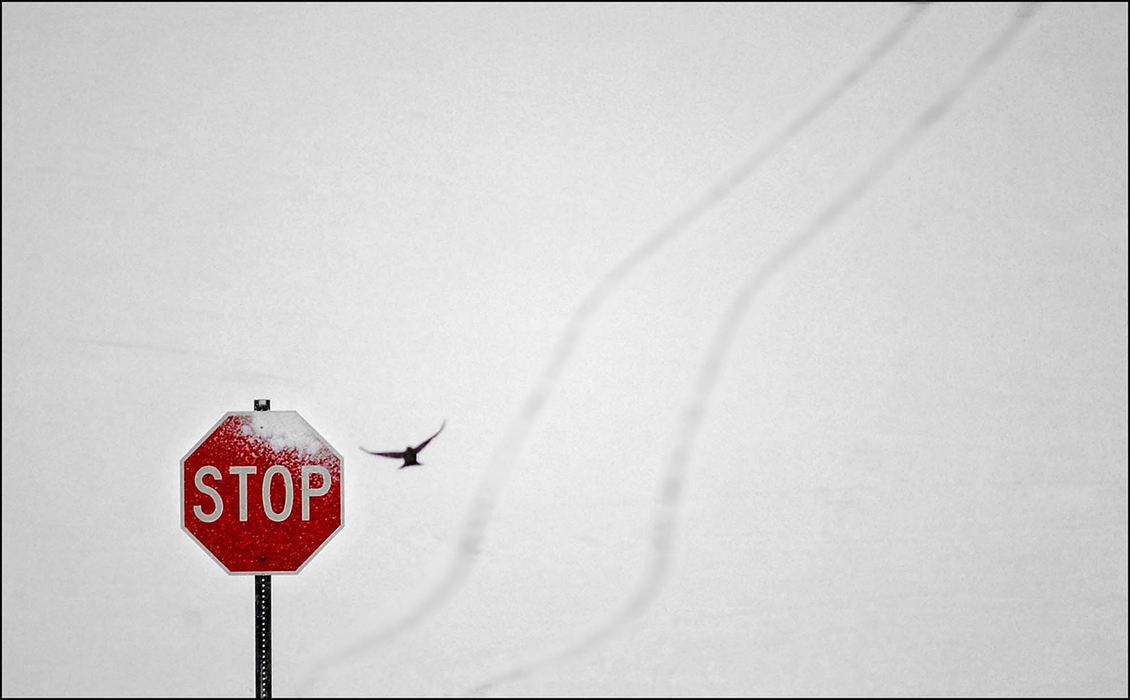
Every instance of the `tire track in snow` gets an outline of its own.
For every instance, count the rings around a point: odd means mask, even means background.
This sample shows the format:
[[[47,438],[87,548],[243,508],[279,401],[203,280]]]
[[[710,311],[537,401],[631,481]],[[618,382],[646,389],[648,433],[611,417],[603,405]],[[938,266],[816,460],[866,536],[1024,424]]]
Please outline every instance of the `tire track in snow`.
[[[315,665],[319,670],[308,675],[299,686],[305,689],[328,673],[332,666],[357,658],[384,645],[420,623],[445,604],[464,583],[471,571],[500,492],[542,411],[573,354],[580,339],[603,304],[635,270],[758,172],[770,158],[831,107],[903,39],[925,9],[924,4],[914,4],[855,64],[805,110],[782,128],[690,206],[671,219],[613,267],[588,291],[569,319],[553,350],[550,358],[493,452],[480,485],[473,497],[456,552],[446,573],[426,598],[398,620],[326,657]]]
[[[468,691],[464,695],[482,694],[500,685],[520,680],[543,668],[584,655],[604,643],[645,611],[657,594],[670,569],[670,554],[676,523],[677,512],[690,455],[708,404],[737,331],[751,304],[768,282],[876,184],[1000,57],[1039,7],[1034,3],[1024,3],[1018,9],[1012,20],[976,58],[957,81],[921,113],[913,123],[873,161],[869,167],[807,225],[780,248],[746,281],[730,304],[712,339],[684,412],[678,440],[667,463],[657,503],[653,528],[651,561],[637,589],[623,606],[593,631],[558,651],[495,676]]]

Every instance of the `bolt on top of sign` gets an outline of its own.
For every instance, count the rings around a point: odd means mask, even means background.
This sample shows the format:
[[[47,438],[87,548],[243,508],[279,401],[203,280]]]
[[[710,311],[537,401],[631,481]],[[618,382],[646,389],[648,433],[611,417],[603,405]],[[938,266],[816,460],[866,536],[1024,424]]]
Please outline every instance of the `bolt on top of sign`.
[[[342,457],[295,411],[228,412],[182,460],[182,526],[231,574],[296,573],[343,526]]]

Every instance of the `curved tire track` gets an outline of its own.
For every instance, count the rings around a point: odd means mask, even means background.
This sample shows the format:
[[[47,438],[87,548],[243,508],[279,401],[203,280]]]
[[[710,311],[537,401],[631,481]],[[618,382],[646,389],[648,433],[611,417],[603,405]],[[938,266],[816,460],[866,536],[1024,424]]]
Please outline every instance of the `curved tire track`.
[[[1037,4],[1025,3],[1019,7],[1012,21],[982,52],[957,81],[921,113],[915,121],[858,177],[805,227],[796,234],[747,280],[729,306],[713,337],[684,412],[679,438],[667,463],[657,504],[653,529],[651,562],[635,592],[623,606],[593,631],[559,651],[495,676],[468,691],[467,695],[482,694],[500,685],[520,680],[543,668],[584,655],[605,642],[647,609],[664,581],[670,568],[670,550],[676,524],[677,511],[690,455],[711,395],[717,385],[723,364],[733,343],[737,331],[751,304],[768,282],[866,193],[920,139],[997,60],[1036,11]]]

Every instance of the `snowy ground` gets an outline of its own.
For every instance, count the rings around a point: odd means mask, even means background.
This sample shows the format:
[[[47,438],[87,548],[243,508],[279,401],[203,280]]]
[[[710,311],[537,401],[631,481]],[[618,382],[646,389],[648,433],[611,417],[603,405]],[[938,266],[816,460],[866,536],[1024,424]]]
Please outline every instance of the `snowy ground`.
[[[297,410],[345,456],[346,528],[297,576],[273,578],[275,695],[1127,695],[1127,5],[1044,5],[975,81],[964,73],[1014,20],[1016,5],[390,5],[3,5],[3,695],[233,696],[253,694],[252,579],[227,575],[180,528],[179,460],[222,415],[269,397],[276,409]],[[528,406],[581,299],[627,254],[706,200],[708,205],[603,298],[536,411]],[[906,33],[816,117],[778,144],[757,171],[713,199],[728,174],[799,120],[905,19]],[[733,320],[727,313],[740,290],[804,230],[813,231]],[[356,448],[399,449],[432,433],[444,418],[448,426],[410,470]],[[885,152],[896,158],[854,196],[851,187]],[[722,356],[710,353],[720,323],[734,333]],[[915,123],[923,126],[904,150],[888,151]],[[954,84],[964,92],[931,114]]]

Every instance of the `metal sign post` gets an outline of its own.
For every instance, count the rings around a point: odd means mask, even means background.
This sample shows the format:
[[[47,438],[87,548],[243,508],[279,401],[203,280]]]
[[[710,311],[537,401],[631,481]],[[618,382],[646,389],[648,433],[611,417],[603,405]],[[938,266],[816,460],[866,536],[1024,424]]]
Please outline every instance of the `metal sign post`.
[[[271,698],[271,579],[269,575],[255,575],[255,622],[256,666],[256,698]],[[254,404],[254,411],[270,411],[270,399],[255,399]]]

